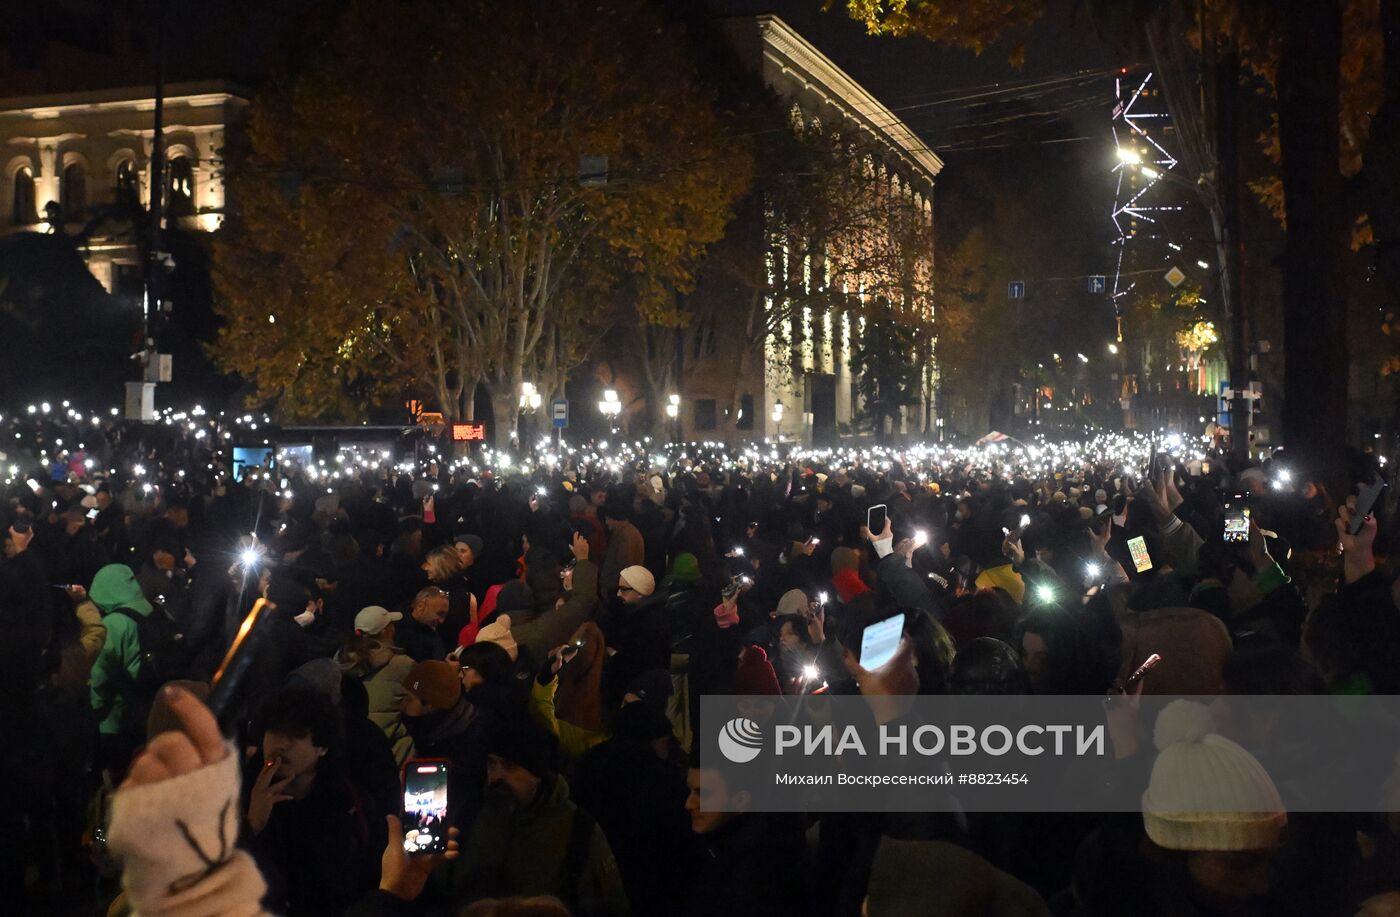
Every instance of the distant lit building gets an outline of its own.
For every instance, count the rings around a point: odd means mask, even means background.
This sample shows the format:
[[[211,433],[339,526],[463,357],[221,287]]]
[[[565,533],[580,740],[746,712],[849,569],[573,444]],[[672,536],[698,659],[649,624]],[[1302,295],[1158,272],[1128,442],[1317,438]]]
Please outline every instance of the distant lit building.
[[[62,231],[77,238],[91,272],[110,293],[140,278],[140,258],[130,216],[150,203],[154,100],[150,87],[0,98],[0,233]],[[228,131],[240,124],[246,105],[245,93],[223,82],[173,84],[167,87],[164,110],[166,162],[164,203],[168,226],[191,231],[214,231],[220,226],[226,209],[221,155]]]
[[[829,443],[848,429],[860,406],[851,367],[851,342],[866,329],[849,311],[834,307],[783,309],[769,295],[764,312],[781,318],[757,323],[741,318],[752,306],[736,301],[731,326],[716,328],[711,351],[694,354],[686,379],[684,433],[691,438],[816,440]],[[944,163],[890,110],[781,19],[773,16],[725,20],[725,30],[740,59],[788,109],[788,129],[861,139],[859,158],[852,156],[851,167],[865,174],[875,207],[899,207],[905,214],[917,214],[927,227],[927,251],[916,252],[923,290],[932,290],[934,256],[932,231],[934,184]],[[783,162],[759,163],[759,203],[749,215],[750,226],[732,226],[730,232],[748,232],[753,253],[769,276],[769,289],[798,286],[810,292],[823,284],[841,284],[841,296],[865,301],[865,284],[853,273],[836,282],[821,260],[840,257],[833,251],[798,257],[788,248],[770,208],[763,204],[763,175],[784,168]],[[904,407],[892,433],[931,436],[936,425],[934,397],[938,381],[932,296],[920,294],[892,304],[927,331],[907,360],[919,368],[918,403]],[[752,347],[758,337],[744,338],[754,323],[764,328],[765,341],[756,359],[735,360],[739,348]],[[833,240],[833,248],[878,242],[882,240]]]

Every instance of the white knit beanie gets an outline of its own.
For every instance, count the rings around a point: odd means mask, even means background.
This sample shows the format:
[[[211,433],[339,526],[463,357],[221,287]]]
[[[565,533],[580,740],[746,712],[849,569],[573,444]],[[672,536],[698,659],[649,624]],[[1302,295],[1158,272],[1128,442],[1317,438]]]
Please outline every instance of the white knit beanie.
[[[1142,803],[1145,828],[1151,840],[1164,849],[1194,851],[1244,851],[1277,847],[1281,830],[1286,823],[1286,812],[1274,783],[1259,762],[1237,743],[1212,732],[1214,725],[1209,710],[1199,703],[1177,699],[1162,710],[1155,725],[1154,742],[1159,751]]]

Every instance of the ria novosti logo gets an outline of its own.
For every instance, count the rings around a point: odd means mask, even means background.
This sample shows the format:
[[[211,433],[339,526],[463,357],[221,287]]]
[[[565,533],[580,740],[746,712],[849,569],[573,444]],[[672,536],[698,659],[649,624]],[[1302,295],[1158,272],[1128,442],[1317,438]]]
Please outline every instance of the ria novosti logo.
[[[718,746],[724,757],[732,763],[739,764],[747,763],[755,759],[761,752],[763,741],[762,729],[754,721],[745,717],[735,717],[727,722],[720,731],[718,738]]]

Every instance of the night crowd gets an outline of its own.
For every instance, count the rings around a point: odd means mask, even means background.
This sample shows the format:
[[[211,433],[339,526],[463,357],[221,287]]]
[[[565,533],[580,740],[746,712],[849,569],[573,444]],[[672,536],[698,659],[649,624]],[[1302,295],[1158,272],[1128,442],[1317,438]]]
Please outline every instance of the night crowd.
[[[1400,623],[1383,500],[1352,535],[1349,500],[1278,458],[1245,466],[1189,448],[983,450],[981,459],[939,453],[727,458],[717,449],[595,460],[565,453],[529,471],[420,458],[412,463],[337,461],[232,469],[204,422],[147,427],[52,417],[4,427],[7,472],[0,571],[0,895],[5,913],[193,915],[850,915],[1080,915],[1400,915],[1400,777],[1369,815],[1289,813],[1265,768],[1203,718],[1176,733],[1137,719],[1141,693],[1198,695],[1400,694]],[[751,811],[693,754],[702,695],[770,695],[783,704],[810,693],[882,695],[1058,694],[1104,696],[1116,757],[1143,760],[1143,799],[1189,799],[1201,773],[1218,774],[1251,808],[1206,819],[1175,813],[770,813]],[[402,768],[417,758],[448,762],[447,850],[429,857],[405,854]],[[264,600],[234,701],[217,724],[207,705],[211,680],[257,601]],[[861,668],[856,650],[864,624],[904,611],[901,650],[879,671]],[[1227,501],[1249,505],[1247,538],[1223,538]],[[1163,660],[1126,695],[1123,681],[1151,651]],[[1267,724],[1283,754],[1300,744],[1287,722]],[[1370,481],[1375,460],[1357,456],[1351,482]],[[869,531],[870,506],[887,506],[888,525]]]

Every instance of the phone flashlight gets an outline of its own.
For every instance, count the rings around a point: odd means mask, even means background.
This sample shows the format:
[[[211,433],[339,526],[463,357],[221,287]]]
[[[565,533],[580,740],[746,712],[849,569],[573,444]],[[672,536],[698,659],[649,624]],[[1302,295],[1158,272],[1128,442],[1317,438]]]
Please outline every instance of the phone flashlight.
[[[1036,589],[1036,594],[1039,601],[1043,603],[1051,603],[1055,601],[1056,595],[1054,588],[1047,584],[1041,584]]]
[[[828,594],[825,592],[820,592],[818,598],[819,604],[824,605],[828,602]]]
[[[745,557],[745,551],[743,547],[735,547],[733,553],[736,557]]]
[[[1028,515],[1021,515],[1019,523],[1020,527],[1024,529],[1030,526],[1031,522],[1031,517]]]
[[[816,665],[810,664],[805,664],[802,669],[802,676],[805,681],[816,681],[820,676],[820,670]]]
[[[542,486],[539,486],[536,491],[537,495],[541,497],[546,496],[547,492],[546,488]]]
[[[914,534],[914,543],[916,548],[925,546],[928,542],[928,535],[926,531],[922,530],[916,530]]]
[[[1091,581],[1095,581],[1101,576],[1102,570],[1101,566],[1098,563],[1090,563],[1086,564],[1086,576]]]

